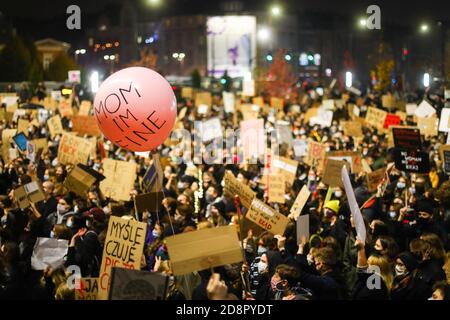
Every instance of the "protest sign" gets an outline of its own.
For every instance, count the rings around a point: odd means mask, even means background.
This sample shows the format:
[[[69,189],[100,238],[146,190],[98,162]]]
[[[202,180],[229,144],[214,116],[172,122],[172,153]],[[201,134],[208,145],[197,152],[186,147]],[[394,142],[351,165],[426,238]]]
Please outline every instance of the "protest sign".
[[[23,109],[16,109],[14,112],[12,119],[13,122],[17,122],[19,118],[26,115],[27,114],[27,110]]]
[[[344,133],[344,135],[354,137],[359,137],[363,136],[362,127],[361,123],[356,122],[352,121],[341,121],[341,125]]]
[[[289,123],[281,122],[283,121],[277,121],[276,125],[275,126],[277,137],[277,143],[281,144],[285,143],[292,146],[293,142],[292,130]]]
[[[5,147],[6,144],[9,148],[10,145],[13,141],[13,137],[18,133],[17,130],[18,129],[3,129],[2,132],[2,143]]]
[[[332,151],[327,153],[327,157],[330,159],[337,160],[343,160],[349,163],[349,164],[351,168],[351,172],[354,173],[358,174],[359,173],[363,170],[361,160],[362,162],[362,158],[360,153],[351,151]]]
[[[310,166],[316,168],[318,174],[321,174],[323,170],[324,166],[326,151],[326,145],[318,142],[315,142],[309,139],[308,144],[308,152],[306,157],[304,160],[305,163]]]
[[[240,126],[240,139],[243,149],[243,154],[245,160],[251,159],[253,160],[265,154],[265,140],[264,119],[255,119],[253,120],[249,120],[241,121]]]
[[[91,143],[89,140],[81,138],[71,134],[65,133],[62,137],[59,144],[58,155],[58,160],[60,164],[71,164],[75,165],[79,163],[86,164],[90,155],[91,151]]]
[[[243,258],[235,226],[231,225],[214,228],[210,228],[176,235],[165,238],[170,259],[172,270],[174,275],[183,275],[193,272],[234,263],[240,262]]]
[[[357,236],[363,243],[365,243],[366,237],[366,233],[365,224],[357,202],[355,196],[350,180],[347,169],[345,166],[342,169],[342,178],[350,209],[355,225]]]
[[[80,134],[83,135],[85,134],[91,136],[101,136],[102,134],[97,124],[95,117],[91,116],[79,116],[79,115],[71,118],[72,124],[72,131]]]
[[[372,171],[372,170],[366,159],[362,159],[361,162],[363,171],[367,173],[371,173]]]
[[[185,99],[192,99],[193,97],[194,91],[193,93],[193,88],[191,87],[183,87],[181,93],[181,97]]]
[[[23,132],[27,137],[28,135],[28,129],[30,122],[28,120],[20,119],[18,121],[17,131],[18,133]]]
[[[75,300],[98,300],[99,280],[98,278],[92,278],[88,277],[90,278],[80,278],[80,287],[79,289],[75,289]]]
[[[417,104],[412,103],[408,103],[407,105],[406,103],[406,114],[409,116],[415,115],[415,112],[417,108]]]
[[[367,173],[366,178],[367,185],[369,192],[373,192],[377,191],[378,186],[382,181],[384,177],[386,170],[386,168],[382,168],[369,173]]]
[[[212,105],[212,96],[210,92],[197,92],[195,96],[195,104],[198,108],[201,105],[206,105],[209,107],[213,106]]]
[[[450,132],[450,127],[449,123],[450,119],[450,108],[443,108],[441,112],[439,127],[439,131],[442,132]]]
[[[240,104],[238,109],[239,109],[243,116],[244,121],[257,119],[259,114],[259,108],[261,108],[257,105],[247,104]]]
[[[248,186],[244,185],[236,179],[232,173],[225,171],[224,182],[225,183],[224,190],[224,194],[234,200],[235,195],[238,195],[241,203],[244,207],[249,208],[253,199],[256,196],[252,189]]]
[[[55,136],[56,135],[65,133],[62,126],[61,119],[59,115],[57,115],[52,117],[47,121],[47,125],[49,129],[51,138],[53,139]]]
[[[390,109],[394,107],[395,103],[395,98],[391,95],[383,95],[382,98],[382,106],[385,108]]]
[[[72,105],[72,99],[67,99],[59,102],[59,113],[60,113],[62,117],[70,117],[74,115]]]
[[[36,152],[37,152],[36,145],[33,143],[29,141],[27,143],[27,153],[26,157],[33,163],[35,162]]]
[[[283,235],[287,225],[289,223],[289,219],[267,205],[259,199],[254,198],[252,202],[249,210],[245,217],[247,219],[255,223],[264,229],[270,232],[275,235]]]
[[[39,124],[42,125],[46,122],[49,116],[49,114],[48,110],[44,109],[39,109],[37,115],[37,119]]]
[[[302,140],[296,139],[293,143],[294,154],[296,159],[298,160],[300,158],[306,155],[307,151],[308,143],[306,140]]]
[[[329,100],[324,100],[323,99],[321,108],[325,110],[332,110],[332,112],[335,108],[335,101],[331,99],[327,99]]]
[[[393,127],[392,129],[394,144],[396,148],[411,149],[416,149],[416,150],[421,148],[421,144],[420,129],[416,128]]]
[[[103,167],[104,171],[103,174],[106,178],[100,184],[100,189],[103,194],[108,197],[117,201],[130,201],[130,192],[134,187],[134,182],[136,179],[136,163],[132,162],[121,161],[105,158],[103,161]]]
[[[443,162],[443,166],[445,174],[450,175],[450,145],[442,145],[440,148],[440,153],[441,161]]]
[[[391,126],[395,126],[400,125],[401,121],[400,117],[398,115],[392,114],[391,115],[390,113],[386,115],[384,124],[383,128],[386,129],[387,129]]]
[[[10,93],[5,93],[4,95],[2,92],[1,97],[1,104],[5,104],[6,106],[7,107],[12,106],[16,106],[18,102],[19,97],[14,93],[8,94]]]
[[[164,198],[164,193],[161,191],[157,192],[152,192],[136,195],[134,200],[136,205],[136,210],[139,212],[149,211],[150,212],[157,212],[161,209],[162,205],[162,201]]]
[[[226,113],[230,113],[235,112],[235,98],[234,93],[230,92],[225,92],[225,91],[222,93],[223,97],[224,109]]]
[[[89,116],[92,104],[90,101],[84,100],[81,103],[78,114],[78,116]]]
[[[247,97],[253,97],[255,94],[255,81],[253,80],[243,80],[242,87],[243,85],[242,96]]]
[[[101,174],[93,169],[87,166],[81,164],[77,164],[70,172],[64,182],[64,185],[68,190],[73,192],[80,196],[85,196],[86,192],[88,192],[89,188],[97,181],[101,181],[106,178]]]
[[[33,251],[31,258],[31,265],[33,270],[45,270],[48,266],[55,270],[63,265],[65,261],[64,259],[67,254],[69,242],[66,240],[47,238],[38,237],[36,241],[34,246]]]
[[[298,217],[302,212],[303,208],[307,202],[311,193],[306,185],[304,185],[297,196],[293,205],[291,208],[290,212],[293,216],[296,221]]]
[[[200,122],[201,121],[196,121],[195,123],[195,127],[202,140],[202,142],[205,142],[210,141],[217,138],[222,138],[223,136],[222,128],[221,123],[219,118],[213,118],[206,121]]]
[[[310,237],[309,230],[309,214],[308,214],[306,215],[299,216],[296,222],[297,232],[297,244],[300,244],[302,241],[303,236],[308,242]]]
[[[6,108],[6,112],[11,114],[15,114],[15,113],[18,108],[19,107],[15,104],[11,105],[7,105]]]
[[[304,121],[305,123],[309,123],[310,119],[316,117],[319,109],[317,108],[310,108],[306,111]]]
[[[262,108],[266,107],[265,106],[264,99],[261,97],[255,97],[253,98],[252,99],[252,104],[260,106]]]
[[[58,101],[54,99],[51,97],[47,97],[45,98],[44,98],[43,102],[41,102],[45,109],[48,110],[52,110],[52,111],[57,109],[58,107]],[[58,91],[60,95],[60,93],[62,92]]]
[[[298,164],[298,162],[294,160],[292,160],[288,158],[275,156],[275,157],[271,158],[273,159],[272,163],[272,167],[276,169],[275,172],[279,171],[284,177],[285,182],[291,185],[293,184],[296,176]]]
[[[112,267],[127,268],[127,269],[140,270],[141,260],[143,252],[147,227],[146,223],[125,219],[119,217],[111,216],[109,220],[103,253],[99,279],[99,299],[105,299],[109,290],[111,269]]]
[[[270,100],[270,105],[271,107],[279,110],[283,110],[284,106],[284,99],[273,97],[271,97]]]
[[[43,149],[43,153],[49,152],[48,151],[48,142],[46,138],[41,138],[39,139],[35,139],[30,141],[36,146],[36,150]]]
[[[33,181],[29,183],[14,189],[14,195],[21,209],[25,209],[29,207],[31,203],[36,203],[45,200],[45,196],[40,185],[37,181]]]
[[[436,113],[436,111],[433,107],[428,101],[424,100],[418,105],[414,113],[415,116],[420,117],[429,117]]]
[[[121,268],[113,267],[111,273],[111,283],[109,293],[109,300],[165,300],[167,292],[169,280],[169,276],[156,272],[152,272],[136,270],[132,270]]]
[[[379,130],[383,130],[384,128],[385,119],[387,115],[387,112],[383,110],[377,108],[371,107],[369,107],[366,116],[365,121],[370,125],[378,129]]]
[[[330,187],[343,187],[341,176],[341,170],[345,163],[344,161],[329,159],[329,157],[326,161],[326,163],[325,168],[322,180],[322,182]]]
[[[397,149],[397,147],[394,151],[395,166],[398,170],[407,172],[422,173],[428,173],[430,169],[429,155],[426,152],[416,151],[412,149]]]
[[[309,123],[311,126],[318,125],[322,127],[323,128],[330,127],[332,123],[333,117],[333,111],[322,109],[324,108],[319,108],[316,116],[309,119]]]
[[[281,174],[271,174],[269,178],[269,190],[268,194],[269,202],[285,203],[285,180],[283,175]]]
[[[438,134],[438,130],[439,120],[434,116],[426,118],[420,118],[422,117],[417,118],[417,127],[419,128],[421,135],[423,135],[426,137],[436,136]]]

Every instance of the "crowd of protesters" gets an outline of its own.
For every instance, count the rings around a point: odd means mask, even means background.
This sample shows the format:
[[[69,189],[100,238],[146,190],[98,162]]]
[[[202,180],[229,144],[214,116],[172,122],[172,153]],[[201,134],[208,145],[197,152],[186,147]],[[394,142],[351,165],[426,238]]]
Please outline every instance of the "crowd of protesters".
[[[430,157],[431,168],[428,174],[405,173],[393,167],[393,150],[388,148],[387,134],[369,126],[363,126],[364,139],[357,144],[354,137],[344,135],[340,122],[350,120],[347,105],[358,101],[363,119],[369,105],[382,109],[380,93],[370,92],[361,98],[349,92],[349,99],[335,110],[331,127],[311,126],[305,122],[306,111],[322,100],[313,86],[301,88],[302,98],[285,104],[284,110],[278,110],[274,120],[261,108],[259,115],[264,121],[267,132],[273,129],[276,120],[289,121],[294,140],[311,140],[324,143],[328,151],[347,150],[359,152],[373,170],[390,166],[388,187],[372,193],[368,191],[364,172],[351,175],[352,185],[366,225],[366,239],[363,243],[357,236],[344,189],[333,187],[332,198],[325,202],[328,187],[321,181],[321,174],[300,159],[294,184],[286,187],[285,204],[270,203],[262,179],[264,164],[245,164],[240,146],[224,152],[224,157],[232,156],[233,164],[196,164],[186,161],[182,150],[179,146],[163,145],[155,151],[171,160],[164,168],[162,208],[160,212],[140,212],[136,215],[133,201],[118,202],[103,196],[97,183],[82,197],[68,191],[63,184],[73,166],[59,164],[57,156],[60,136],[51,139],[46,124],[29,124],[28,139],[48,138],[48,150],[35,165],[22,153],[13,161],[0,164],[0,299],[48,299],[67,300],[74,299],[74,290],[67,285],[68,271],[63,267],[39,271],[31,269],[31,257],[37,237],[64,239],[70,242],[65,266],[79,265],[83,277],[98,277],[109,216],[118,216],[129,219],[137,217],[148,225],[141,270],[160,272],[170,276],[167,300],[237,299],[256,300],[428,300],[450,300],[450,183],[444,172],[438,148],[446,142],[446,135],[441,133],[433,137],[422,137],[423,146]],[[258,197],[290,219],[284,234],[276,235],[264,230],[250,230],[240,233],[246,262],[214,268],[215,275],[208,269],[181,276],[173,276],[165,239],[171,235],[238,223],[235,200],[225,196],[223,180],[226,169],[231,171],[241,183],[250,187]],[[188,106],[187,113],[181,122],[184,128],[195,135],[194,122],[218,116],[224,129],[238,129],[242,114],[226,113],[219,96],[215,96],[209,113],[199,116],[192,100],[178,98],[178,109]],[[312,193],[301,214],[309,214],[310,238],[297,243],[296,223],[289,213],[296,196],[305,184]],[[28,209],[20,209],[13,190],[34,180],[41,182],[46,200],[31,205]],[[145,158],[117,147],[105,139],[104,144],[108,158],[137,162],[137,177],[142,178],[152,163],[152,157]],[[445,104],[443,94],[427,94],[439,114]],[[97,151],[97,158],[89,158],[88,166],[102,173],[102,156]],[[280,147],[280,155],[294,159],[293,146]],[[17,122],[0,120],[0,131],[17,127]],[[330,99],[340,99],[342,92],[336,89],[327,93]],[[70,119],[62,117],[63,130],[71,131]],[[425,96],[411,96],[403,99],[419,103]],[[143,193],[137,178],[132,195]],[[35,93],[41,101],[45,96],[45,86]],[[31,99],[22,87],[20,102]],[[403,125],[415,125],[414,118],[409,115]],[[300,110],[291,108],[292,104],[300,106]],[[30,120],[30,115],[19,116]]]

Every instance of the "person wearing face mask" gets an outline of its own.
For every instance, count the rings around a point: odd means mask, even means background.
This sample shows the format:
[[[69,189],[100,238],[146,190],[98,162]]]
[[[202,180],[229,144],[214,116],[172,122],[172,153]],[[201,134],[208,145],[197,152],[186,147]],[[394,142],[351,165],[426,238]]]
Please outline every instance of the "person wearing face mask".
[[[331,236],[335,238],[338,242],[341,247],[344,247],[347,234],[346,233],[346,226],[344,222],[340,219],[338,217],[340,206],[340,200],[332,200],[325,203],[323,211],[324,212],[323,223],[323,227],[324,231],[322,233],[323,237]]]
[[[38,209],[42,214],[44,217],[48,217],[53,212],[57,211],[57,208],[58,202],[53,193],[54,191],[54,185],[51,181],[46,181],[42,183],[42,188],[44,192],[45,198],[44,200],[37,203],[36,205]]]
[[[271,277],[271,289],[274,294],[274,300],[309,300],[312,296],[307,292],[299,292],[298,281],[299,283],[299,274],[297,269],[291,266],[285,264],[281,264],[276,267],[275,274]]]
[[[210,186],[209,186],[205,193],[205,199],[206,207],[205,214],[205,218],[207,218],[211,217],[211,212],[213,204],[217,203],[222,201],[222,197],[220,197],[221,192],[217,186],[212,185]]]
[[[431,292],[431,288],[421,279],[416,276],[418,263],[412,254],[408,252],[403,252],[396,257],[394,267],[395,275],[391,292],[391,300],[426,300],[429,296]]]
[[[274,298],[275,293],[272,289],[271,285],[271,281],[272,277],[275,273],[277,266],[284,263],[283,259],[281,255],[278,251],[268,250],[262,254],[260,260],[258,264],[258,271],[260,274],[258,285],[254,287],[251,286],[251,291],[257,291],[252,295],[257,300],[270,300]]]
[[[447,233],[442,224],[434,220],[433,216],[435,212],[435,208],[430,201],[423,200],[416,203],[415,209],[417,213],[416,223],[406,227],[409,231],[414,233],[415,237],[419,237],[422,233],[432,233],[437,235],[441,239],[442,243],[446,244],[448,239]]]
[[[389,261],[393,261],[398,252],[398,246],[394,239],[392,237],[383,235],[377,238],[374,245],[373,249],[373,253],[381,256],[385,256],[388,260]]]
[[[68,217],[73,215],[75,213],[71,210],[73,205],[73,198],[68,195],[63,198],[59,199],[57,204],[56,211],[48,215],[48,217],[46,218],[48,226],[52,226],[56,224],[60,224],[65,223]],[[47,234],[49,234],[51,230],[47,228]]]

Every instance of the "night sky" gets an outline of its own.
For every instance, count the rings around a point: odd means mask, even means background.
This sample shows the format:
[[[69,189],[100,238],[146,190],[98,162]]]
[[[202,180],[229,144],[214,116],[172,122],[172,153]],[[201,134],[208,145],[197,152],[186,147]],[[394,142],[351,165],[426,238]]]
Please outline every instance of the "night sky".
[[[67,17],[66,8],[73,3],[79,5],[82,11],[82,28],[89,28],[95,23],[100,15],[106,13],[110,16],[118,15],[123,0],[2,0],[0,6],[0,11],[5,19],[12,21],[19,31],[28,33],[35,38],[50,36],[58,38],[66,38],[61,40],[68,40],[82,36],[82,32],[68,31],[65,27],[65,22]],[[401,25],[419,24],[426,21],[445,21],[450,22],[450,0],[444,0],[413,1],[410,0],[287,0],[277,2],[288,11],[324,13],[350,17],[363,15],[368,5],[377,3],[381,8],[382,22],[393,23]],[[135,2],[139,9],[140,19],[176,14],[213,13],[219,10],[221,1],[215,0],[160,0],[163,5],[156,9],[146,5],[146,0],[128,0]],[[260,0],[243,1],[245,10],[266,10],[277,1]]]

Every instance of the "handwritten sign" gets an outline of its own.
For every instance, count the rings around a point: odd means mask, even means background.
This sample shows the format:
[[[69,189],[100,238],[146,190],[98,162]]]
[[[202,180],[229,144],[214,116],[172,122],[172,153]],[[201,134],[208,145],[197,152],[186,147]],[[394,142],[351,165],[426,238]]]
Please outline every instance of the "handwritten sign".
[[[123,219],[119,217],[111,216],[109,222],[102,258],[99,280],[99,297],[105,299],[109,290],[111,269],[113,267],[118,267],[136,270],[140,269],[141,260],[143,252],[147,227],[146,223],[130,220]]]
[[[71,134],[63,134],[59,144],[58,155],[58,160],[60,164],[73,164],[75,165],[79,163],[86,164],[89,158],[91,150],[91,143],[89,140],[81,138]]]
[[[436,111],[433,107],[428,101],[424,100],[418,105],[414,113],[417,117],[429,117],[436,113]]]
[[[372,107],[369,107],[366,116],[365,121],[370,125],[380,130],[384,128],[385,119],[387,115],[387,112],[383,110]]]
[[[275,235],[283,235],[287,225],[289,223],[289,219],[276,211],[270,207],[260,200],[255,198],[252,202],[250,209],[246,215],[245,218],[255,223],[264,229],[270,232]]]
[[[235,226],[230,225],[216,228],[211,228],[185,233],[175,235],[166,238],[167,246],[170,258],[171,265],[174,275],[182,275],[197,271],[234,263],[242,261],[242,255]]]
[[[308,144],[308,152],[306,157],[304,160],[305,163],[312,167],[315,167],[317,171],[319,174],[323,171],[325,159],[326,151],[326,145],[321,143],[315,142],[309,139]]]
[[[53,139],[56,135],[61,134],[65,133],[64,132],[62,125],[60,116],[58,115],[52,117],[47,121],[47,125],[49,129],[51,138]]]
[[[298,162],[294,160],[288,158],[275,156],[273,160],[272,166],[283,175],[285,180],[289,185],[293,184],[296,176],[298,164]]]
[[[285,180],[283,175],[281,174],[271,174],[269,180],[269,194],[268,192],[269,202],[285,203]]]
[[[132,162],[121,161],[105,158],[103,161],[103,175],[107,178],[100,182],[100,189],[103,194],[108,197],[117,201],[130,201],[130,192],[134,187],[134,182],[136,179],[136,163]]]
[[[75,290],[75,300],[97,300],[98,298],[99,284],[99,278],[92,278],[88,277],[90,278],[81,278],[80,281],[80,288]]]
[[[389,127],[394,125],[395,126],[400,125],[401,121],[401,120],[399,116],[394,114],[387,114],[385,118],[384,124],[383,128],[386,129],[390,128]]]
[[[240,201],[244,207],[249,208],[254,197],[255,197],[255,193],[248,186],[244,185],[236,179],[232,173],[225,171],[224,181],[225,185],[224,190],[225,195],[233,199],[236,194],[240,197]]]
[[[430,169],[429,157],[428,153],[413,150],[401,149],[394,149],[395,167],[401,171],[419,173],[428,173]]]
[[[396,127],[392,129],[394,143],[396,148],[411,149],[421,149],[421,142],[420,133],[419,129],[415,128],[416,129],[406,128]]]
[[[386,170],[386,168],[382,168],[377,170],[376,170],[367,174],[366,177],[367,186],[369,191],[372,192],[376,191],[378,186],[382,181],[384,177]]]
[[[72,131],[84,135],[84,134],[92,136],[101,136],[102,134],[97,124],[95,117],[91,116],[75,116],[71,118],[72,122]]]
[[[88,116],[90,115],[90,111],[92,106],[92,103],[90,101],[84,100],[81,103],[80,108],[78,114],[80,116]]]
[[[72,100],[71,99],[67,99],[60,102],[59,107],[59,111],[62,117],[69,117],[73,116]]]
[[[434,116],[427,118],[420,118],[422,117],[417,118],[417,126],[419,129],[422,135],[427,136],[425,137],[435,136],[438,134],[438,130],[439,120]]]
[[[306,185],[304,185],[301,190],[297,196],[293,205],[291,208],[290,212],[293,216],[296,221],[298,217],[301,213],[303,209],[303,208],[307,202],[311,193]]]
[[[329,159],[327,159],[326,162],[325,170],[323,175],[322,182],[330,187],[343,187],[341,176],[341,170],[345,163],[344,161]]]
[[[359,137],[363,136],[362,126],[361,123],[356,122],[352,121],[341,121],[341,125],[344,133],[344,135],[354,137]]]

